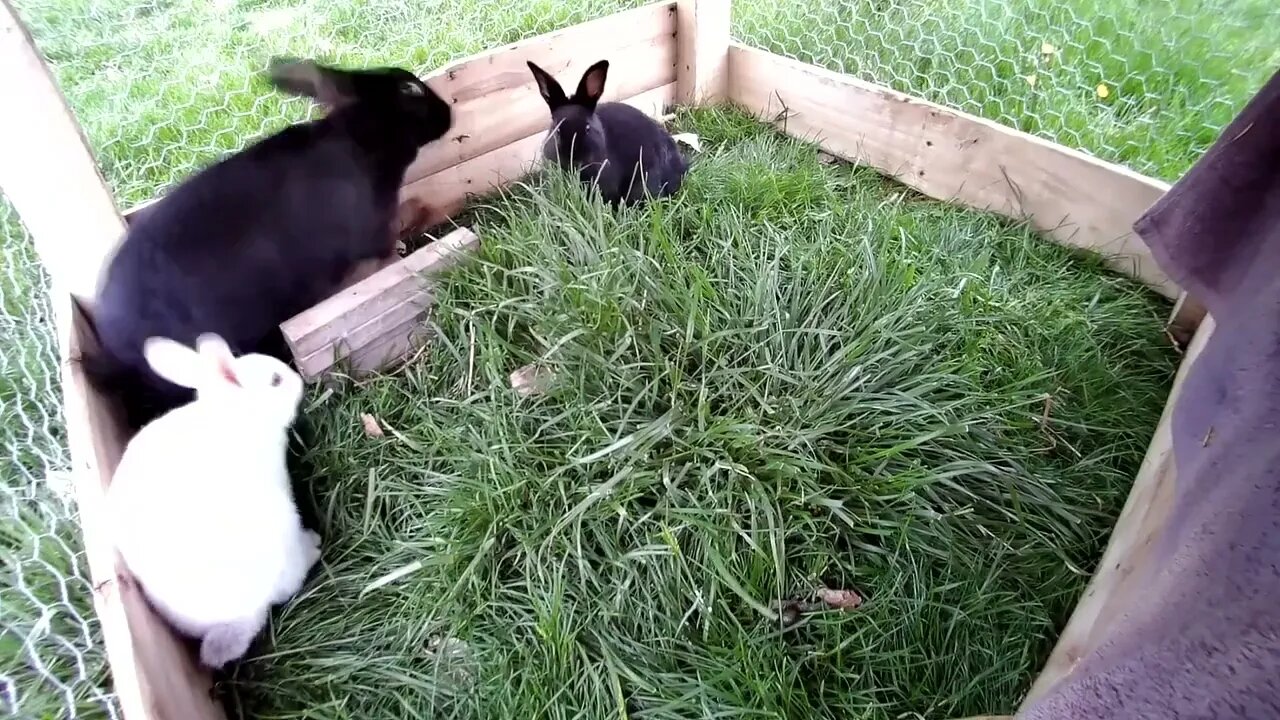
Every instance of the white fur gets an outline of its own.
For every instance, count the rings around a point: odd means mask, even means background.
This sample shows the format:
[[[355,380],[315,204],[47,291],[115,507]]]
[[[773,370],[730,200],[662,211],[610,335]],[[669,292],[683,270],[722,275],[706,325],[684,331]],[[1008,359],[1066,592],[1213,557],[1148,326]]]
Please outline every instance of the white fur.
[[[139,581],[151,603],[180,633],[202,640],[200,662],[214,669],[243,656],[264,625],[271,606],[285,602],[296,593],[319,556],[320,536],[300,526],[286,465],[287,434],[302,396],[302,379],[285,364],[264,355],[246,355],[235,359],[221,338],[207,334],[196,341],[199,352],[167,339],[151,338],[144,345],[144,354],[156,373],[197,390],[197,399],[160,417],[143,428],[128,444],[109,489],[108,502],[116,544],[131,574]]]

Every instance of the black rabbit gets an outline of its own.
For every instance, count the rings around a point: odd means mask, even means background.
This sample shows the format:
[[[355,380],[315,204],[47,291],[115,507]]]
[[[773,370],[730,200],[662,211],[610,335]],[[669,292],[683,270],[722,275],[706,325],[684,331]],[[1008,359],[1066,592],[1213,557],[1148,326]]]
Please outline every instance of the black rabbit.
[[[349,70],[323,66],[311,61],[273,58],[268,73],[270,82],[282,91],[311,97],[330,108],[324,118],[292,125],[196,173],[136,218],[108,266],[90,317],[99,348],[81,358],[88,379],[102,391],[121,398],[131,430],[193,398],[192,392],[154,375],[142,357],[143,340],[154,335],[192,345],[200,333],[216,333],[225,339],[234,353],[265,352],[288,362],[292,357],[277,326],[336,291],[349,271],[363,261],[394,254],[398,194],[405,171],[422,146],[443,136],[453,124],[451,106],[412,73],[395,67]]]
[[[662,197],[677,193],[688,166],[669,133],[657,122],[637,108],[618,102],[598,103],[603,93],[609,64],[607,60],[600,60],[585,71],[573,96],[566,97],[562,88],[551,76],[532,62],[527,63],[551,112],[551,128],[543,145],[543,156],[564,168],[575,170],[587,186],[595,185],[605,200],[613,205],[641,203],[648,197]]]

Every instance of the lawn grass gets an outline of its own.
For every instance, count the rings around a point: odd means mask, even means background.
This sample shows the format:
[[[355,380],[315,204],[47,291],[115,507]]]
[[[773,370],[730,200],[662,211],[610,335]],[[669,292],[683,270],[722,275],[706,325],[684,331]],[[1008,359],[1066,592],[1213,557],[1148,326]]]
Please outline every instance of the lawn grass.
[[[396,374],[313,397],[303,432],[314,474],[298,480],[325,539],[323,565],[297,600],[278,613],[260,651],[220,686],[235,716],[260,719],[594,717],[953,717],[1014,709],[1087,580],[1142,457],[1178,359],[1161,332],[1162,302],[1133,283],[1001,219],[922,199],[866,170],[822,162],[815,150],[734,113],[710,110],[680,117],[707,144],[678,199],[616,216],[555,175],[544,177],[477,212],[482,257],[448,276],[439,291],[437,342]],[[818,612],[786,625],[777,604],[823,586],[861,591],[868,599],[860,610]],[[509,388],[509,372],[538,361],[558,378],[543,396],[522,399]],[[384,437],[365,435],[363,413],[379,419]]]
[[[1280,60],[1267,30],[1280,21],[1280,7],[1265,0],[1179,0],[1158,10],[1137,0],[1069,0],[1049,6],[1024,0],[947,1],[943,0],[734,0],[734,34],[741,40],[923,95],[1089,151],[1170,181],[1184,171]],[[359,3],[352,0],[16,0],[87,134],[122,207],[149,200],[199,167],[309,113],[307,104],[269,91],[256,76],[271,54],[294,54],[353,64],[396,63],[424,72],[460,56],[634,6],[643,0],[465,0],[455,3]],[[103,662],[91,616],[85,632],[76,628],[89,605],[73,515],[42,484],[46,475],[67,469],[57,400],[56,355],[42,297],[48,290],[12,210],[0,200],[0,288],[2,449],[13,461],[0,465],[0,483],[6,502],[0,601],[0,712],[16,686],[36,717],[63,717],[58,709],[78,705],[82,718],[104,714],[99,701]],[[924,206],[906,202],[893,212],[912,216]],[[989,357],[990,373],[1018,365]],[[1132,419],[1116,418],[1115,425],[1142,430]],[[1097,97],[1098,82],[1110,87],[1108,98]]]

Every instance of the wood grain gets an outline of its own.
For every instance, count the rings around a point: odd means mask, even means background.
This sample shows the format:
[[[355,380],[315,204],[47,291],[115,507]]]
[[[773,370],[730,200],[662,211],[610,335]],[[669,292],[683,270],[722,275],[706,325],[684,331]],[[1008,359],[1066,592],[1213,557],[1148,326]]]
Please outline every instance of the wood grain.
[[[1118,166],[989,121],[866,82],[735,43],[729,53],[730,99],[791,135],[820,144],[826,151],[850,161],[868,165],[931,197],[1026,221],[1058,243],[1100,253],[1114,269],[1139,279],[1168,298],[1176,298],[1180,290],[1158,266],[1147,247],[1131,229],[1135,220],[1167,190],[1167,185]]]
[[[357,374],[375,371],[400,358],[425,330],[422,320],[431,302],[429,276],[453,266],[478,249],[479,240],[468,228],[459,228],[423,248],[339,292],[282,324],[281,329],[303,377],[311,381],[345,360]]]
[[[730,40],[731,4],[729,0],[677,0],[677,101],[683,105],[713,104],[724,99],[728,91],[728,51]]]
[[[1187,347],[1201,323],[1207,314],[1207,308],[1195,298],[1184,292],[1179,294],[1166,322],[1166,328],[1169,335],[1180,347]]]

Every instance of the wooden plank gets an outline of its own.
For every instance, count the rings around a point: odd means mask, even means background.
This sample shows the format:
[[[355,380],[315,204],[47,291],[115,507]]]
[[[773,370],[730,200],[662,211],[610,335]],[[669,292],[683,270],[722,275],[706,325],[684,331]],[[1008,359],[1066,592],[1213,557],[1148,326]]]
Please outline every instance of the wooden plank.
[[[226,720],[221,706],[212,697],[210,675],[197,664],[183,641],[151,610],[140,588],[132,579],[114,547],[107,522],[105,494],[125,445],[122,425],[109,404],[92,389],[75,359],[92,344],[92,336],[82,315],[73,309],[69,294],[59,293],[56,298],[61,354],[61,376],[64,399],[64,411],[83,540],[94,590],[93,602],[103,635],[115,691],[127,720]]]
[[[478,237],[467,228],[458,228],[444,237],[341,291],[283,323],[281,329],[304,379],[315,379],[341,361],[349,361],[357,373],[373,371],[398,358],[398,353],[408,349],[430,301],[430,291],[423,277],[451,267],[475,251],[479,244]]]
[[[482,196],[515,182],[540,165],[539,151],[545,134],[544,130],[492,151],[419,180],[401,189],[401,202],[417,199],[432,210],[431,223],[436,224],[444,222],[463,209],[471,199]],[[621,101],[639,108],[655,118],[661,118],[673,101],[676,86],[675,81]]]
[[[32,237],[44,268],[67,290],[85,301],[95,296],[100,270],[123,234],[124,225],[83,134],[32,39],[8,0],[4,0],[0,17],[0,96],[11,100],[0,113],[0,189],[17,210]]]
[[[1179,294],[1166,323],[1166,330],[1173,341],[1180,347],[1185,348],[1189,343],[1207,313],[1207,307],[1184,292]]]
[[[112,408],[87,384],[76,358],[93,343],[87,324],[72,302],[72,294],[86,302],[94,296],[100,269],[123,234],[124,225],[74,117],[8,0],[3,0],[0,23],[0,95],[19,99],[0,114],[0,184],[26,225],[53,280],[51,295],[58,338],[65,421],[83,541],[94,591],[93,602],[99,620],[116,694],[128,720],[226,720],[221,708],[210,696],[210,677],[197,666],[184,645],[153,612],[123,566],[105,523],[105,493],[124,447],[124,434]]]
[[[677,102],[686,105],[712,104],[724,99],[728,91],[728,52],[730,41],[731,4],[729,0],[677,0]]]
[[[1137,278],[1171,299],[1178,296],[1179,288],[1158,266],[1149,250],[1131,228],[1136,219],[1165,192],[1169,186],[1126,169],[1010,128],[883,87],[736,43],[729,51],[730,99],[796,137],[819,143],[826,151],[851,161],[868,165],[931,197],[1027,221],[1059,243],[1096,252],[1108,258],[1112,268]]]
[[[548,129],[551,117],[525,62],[532,61],[557,78],[569,93],[588,66],[601,58],[611,60],[604,100],[628,98],[676,81],[676,7],[674,2],[659,2],[526,40],[468,58],[436,71],[425,80],[454,106],[455,123],[445,138],[424,148],[405,174],[405,185]]]
[[[387,369],[400,361],[408,359],[416,349],[423,346],[429,338],[430,334],[429,326],[422,315],[418,315],[396,327],[387,330],[376,340],[359,348],[353,348],[346,360],[347,364],[361,373]],[[424,314],[429,318],[431,310],[429,306]]]
[[[1143,565],[1163,529],[1172,506],[1176,483],[1171,428],[1173,411],[1188,373],[1213,333],[1215,326],[1212,316],[1207,316],[1196,332],[1176,375],[1165,407],[1125,505],[1112,533],[1098,568],[1073,612],[1050,657],[1023,702],[1025,708],[1074,671],[1078,662],[1105,641],[1114,623],[1121,620],[1133,601],[1141,599],[1144,588],[1139,577],[1135,580],[1134,571]]]

